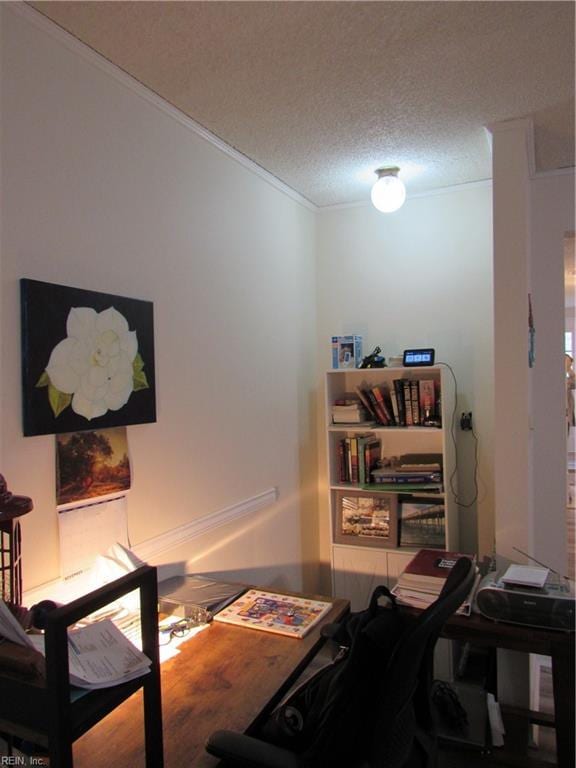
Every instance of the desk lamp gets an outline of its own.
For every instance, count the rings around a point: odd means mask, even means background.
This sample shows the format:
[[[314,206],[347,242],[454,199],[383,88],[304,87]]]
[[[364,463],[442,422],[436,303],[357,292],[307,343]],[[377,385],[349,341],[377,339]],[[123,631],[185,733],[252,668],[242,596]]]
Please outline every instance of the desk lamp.
[[[20,606],[22,598],[21,541],[20,523],[18,518],[32,510],[34,502],[28,497],[14,495],[8,491],[4,477],[0,473],[0,597],[6,602],[15,606]]]

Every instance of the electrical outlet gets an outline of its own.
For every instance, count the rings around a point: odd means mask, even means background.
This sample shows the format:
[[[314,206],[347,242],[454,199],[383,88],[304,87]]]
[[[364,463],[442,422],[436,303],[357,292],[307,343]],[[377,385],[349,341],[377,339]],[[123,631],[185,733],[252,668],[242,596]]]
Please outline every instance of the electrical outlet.
[[[460,426],[463,431],[472,431],[472,412],[462,412],[460,422]]]

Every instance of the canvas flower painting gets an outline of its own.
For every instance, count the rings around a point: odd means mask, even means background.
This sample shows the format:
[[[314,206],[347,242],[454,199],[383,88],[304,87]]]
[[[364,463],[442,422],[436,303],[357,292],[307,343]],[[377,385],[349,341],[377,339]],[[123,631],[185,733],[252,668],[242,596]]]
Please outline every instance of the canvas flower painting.
[[[29,280],[22,280],[24,431],[26,435],[64,432],[155,421],[154,360],[152,303]]]

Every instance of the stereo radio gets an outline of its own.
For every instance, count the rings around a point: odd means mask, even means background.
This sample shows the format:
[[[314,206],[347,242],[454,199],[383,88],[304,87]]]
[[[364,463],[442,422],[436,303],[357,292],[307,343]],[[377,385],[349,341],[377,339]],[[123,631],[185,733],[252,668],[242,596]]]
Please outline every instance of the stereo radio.
[[[478,612],[491,619],[504,622],[542,628],[575,631],[575,602],[574,583],[559,577],[550,577],[543,588],[534,588],[506,585],[499,579],[497,573],[490,573],[481,581],[475,597],[475,607]]]

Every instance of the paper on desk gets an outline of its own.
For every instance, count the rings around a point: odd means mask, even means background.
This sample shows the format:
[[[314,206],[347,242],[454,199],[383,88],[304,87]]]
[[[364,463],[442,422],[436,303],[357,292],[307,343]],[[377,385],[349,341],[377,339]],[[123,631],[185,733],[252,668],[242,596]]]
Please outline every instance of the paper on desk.
[[[151,664],[150,660],[129,641],[110,619],[106,619],[75,630],[69,630],[68,638],[70,683],[79,687],[94,689],[109,687],[131,680],[148,672]],[[36,648],[44,655],[44,635],[33,635],[29,637]]]
[[[148,672],[151,662],[140,650],[136,648],[114,624],[111,620],[106,619],[68,632],[68,642],[70,682],[76,686],[93,689],[108,687],[130,680]],[[37,635],[27,634],[10,611],[4,601],[0,601],[0,634],[7,639],[22,646],[32,648],[45,655],[44,640],[45,636],[41,634]]]

